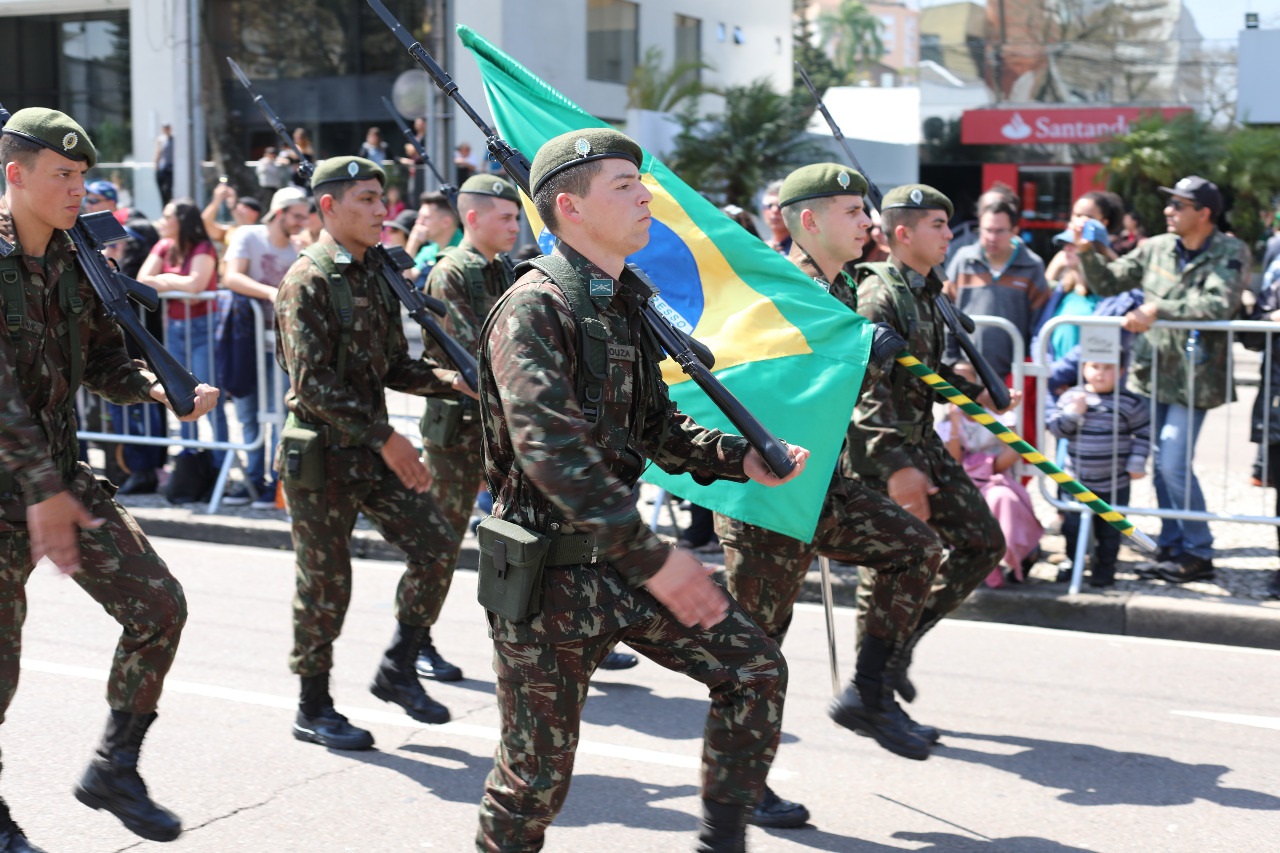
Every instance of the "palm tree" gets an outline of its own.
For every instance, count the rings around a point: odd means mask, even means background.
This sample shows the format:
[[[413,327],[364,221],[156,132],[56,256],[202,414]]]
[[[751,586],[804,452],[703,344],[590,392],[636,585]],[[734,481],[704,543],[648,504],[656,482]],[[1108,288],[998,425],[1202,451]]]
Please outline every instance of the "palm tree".
[[[708,63],[701,61],[680,61],[665,71],[663,67],[663,52],[657,46],[650,46],[646,50],[641,64],[636,67],[631,80],[627,85],[628,109],[641,109],[662,112],[673,112],[685,101],[717,90],[701,83],[699,71],[712,69]]]
[[[834,63],[847,73],[864,77],[868,65],[879,61],[885,54],[885,47],[880,37],[881,21],[858,0],[843,0],[837,10],[821,12],[817,20],[820,35],[823,41],[834,46]]]

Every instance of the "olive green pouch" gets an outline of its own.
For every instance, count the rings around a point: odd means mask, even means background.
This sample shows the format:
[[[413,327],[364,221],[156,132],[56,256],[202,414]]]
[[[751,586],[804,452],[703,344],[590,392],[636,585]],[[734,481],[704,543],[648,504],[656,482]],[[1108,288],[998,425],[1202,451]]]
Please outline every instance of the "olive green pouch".
[[[281,450],[281,475],[290,485],[300,489],[315,490],[323,488],[325,484],[325,449],[322,429],[300,422],[290,415],[280,436]]]
[[[424,440],[438,447],[451,447],[457,442],[465,414],[465,401],[455,397],[432,397],[426,399],[426,405],[420,421],[420,429]]]
[[[551,541],[550,537],[526,529],[518,525],[491,516],[482,521],[478,527],[479,559],[478,601],[486,609],[514,622],[522,622],[540,612],[543,571]]]

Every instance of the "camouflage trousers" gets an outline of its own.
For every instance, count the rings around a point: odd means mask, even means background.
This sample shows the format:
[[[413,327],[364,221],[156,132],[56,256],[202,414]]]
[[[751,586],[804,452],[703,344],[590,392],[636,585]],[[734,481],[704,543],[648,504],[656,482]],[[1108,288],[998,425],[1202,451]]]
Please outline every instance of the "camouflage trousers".
[[[958,608],[1000,562],[1006,551],[1005,537],[983,497],[960,464],[942,449],[940,443],[929,475],[940,491],[929,497],[931,516],[928,525],[934,537],[946,550],[923,607],[926,618],[941,618]],[[860,572],[858,594],[858,638],[860,643],[869,616],[876,608],[875,588],[877,575],[875,567],[868,567],[868,571]],[[919,524],[917,519],[887,498],[887,484],[877,479],[866,479],[861,482],[885,496],[886,505],[882,523],[890,527],[911,522]]]
[[[107,681],[107,701],[111,709],[135,713],[151,713],[156,709],[165,678],[173,662],[188,612],[183,590],[125,508],[113,500],[114,485],[94,479],[85,467],[76,474],[70,489],[94,517],[106,520],[100,528],[80,531],[80,570],[71,578],[123,627]],[[15,694],[19,678],[22,630],[27,610],[25,584],[34,568],[23,508],[15,502],[4,506],[4,520],[0,522],[0,723]]]
[[[553,644],[517,644],[495,641],[496,693],[502,720],[502,735],[482,798],[476,848],[484,853],[519,853],[542,850],[545,832],[561,808],[568,793],[584,703],[591,673],[619,640],[667,669],[689,675],[709,687],[711,702],[703,737],[702,797],[730,804],[754,804],[759,797],[780,736],[788,668],[778,648],[736,603],[731,603],[728,616],[712,629],[688,628],[661,607],[653,616],[617,630],[578,641]]]
[[[424,461],[432,476],[431,494],[456,534],[460,548],[468,526],[478,490],[483,482],[483,451],[479,423],[463,428],[458,443],[446,448],[424,441]],[[452,565],[456,568],[457,554]]]
[[[815,554],[873,569],[875,578],[868,585],[868,607],[861,622],[873,635],[894,642],[904,640],[913,631],[942,558],[941,544],[927,526],[913,517],[892,513],[896,506],[886,497],[836,473],[832,479],[811,544],[716,513],[714,520],[716,532],[724,547],[726,576],[729,591],[769,636],[781,644],[791,621],[793,609]]]
[[[430,626],[436,622],[451,580],[459,540],[431,495],[409,491],[379,458],[361,458],[357,464],[342,464],[341,455],[373,453],[363,448],[332,452],[326,462],[326,487],[316,490],[301,489],[285,478],[284,489],[292,517],[292,534],[296,557],[296,592],[293,604],[294,646],[289,659],[290,670],[303,677],[323,674],[333,667],[333,644],[341,632],[352,591],[350,540],[358,513],[363,512],[388,542],[407,554],[406,569],[398,584],[395,605],[395,620],[414,626]]]

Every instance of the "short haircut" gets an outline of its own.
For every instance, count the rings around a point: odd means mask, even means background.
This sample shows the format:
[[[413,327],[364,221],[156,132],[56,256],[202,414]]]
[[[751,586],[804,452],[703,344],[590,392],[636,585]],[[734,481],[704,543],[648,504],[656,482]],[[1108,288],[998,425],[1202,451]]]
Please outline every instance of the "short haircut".
[[[458,217],[446,196],[439,192],[431,192],[422,194],[419,207],[429,205],[438,209],[446,213],[457,221]]]
[[[946,213],[941,209],[905,208],[890,208],[881,212],[881,230],[889,244],[893,246],[897,244],[896,228],[901,225],[909,230],[916,228],[921,220],[934,213]]]
[[[465,222],[466,214],[471,211],[482,212],[489,210],[497,197],[484,193],[468,193],[458,194],[458,217]]]
[[[803,226],[801,220],[803,211],[807,209],[812,210],[815,214],[825,212],[833,200],[840,196],[828,196],[808,199],[781,207],[782,218],[787,229],[792,235],[803,233]]]
[[[985,202],[979,207],[978,214],[979,218],[988,214],[1005,214],[1009,219],[1011,225],[1016,226],[1019,220],[1019,215],[1015,205],[1004,199],[994,200],[995,199]]]
[[[18,162],[23,168],[28,169],[34,168],[34,164],[39,153],[44,147],[32,141],[11,133],[0,136],[0,169],[12,162]]]
[[[601,171],[605,159],[586,162],[559,172],[546,179],[535,193],[533,198],[535,209],[547,228],[554,231],[557,224],[556,199],[562,192],[582,197],[588,195],[593,179]]]
[[[347,180],[327,182],[321,185],[314,199],[315,209],[323,221],[325,214],[319,203],[321,197],[328,195],[332,196],[336,202],[341,202],[350,191],[365,178],[361,180]]]

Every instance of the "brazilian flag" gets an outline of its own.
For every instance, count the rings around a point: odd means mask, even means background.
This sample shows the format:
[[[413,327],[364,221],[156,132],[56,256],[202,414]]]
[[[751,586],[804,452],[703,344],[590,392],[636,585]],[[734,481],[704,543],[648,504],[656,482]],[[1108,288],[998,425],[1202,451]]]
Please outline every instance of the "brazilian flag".
[[[810,542],[861,384],[871,339],[871,326],[683,182],[647,151],[640,169],[643,183],[652,191],[650,241],[645,249],[628,259],[644,270],[660,290],[659,307],[673,323],[710,347],[716,357],[715,374],[779,439],[808,448],[812,454],[804,475],[780,488],[723,482],[701,487],[686,475],[672,476],[651,465],[643,478],[713,511]],[[500,135],[531,159],[545,140],[575,129],[605,126],[466,26],[458,26],[459,36],[480,65],[487,101]],[[680,410],[704,426],[737,431],[699,387],[670,358],[663,363],[664,377]],[[545,251],[550,249],[550,238],[527,199],[525,209]]]

